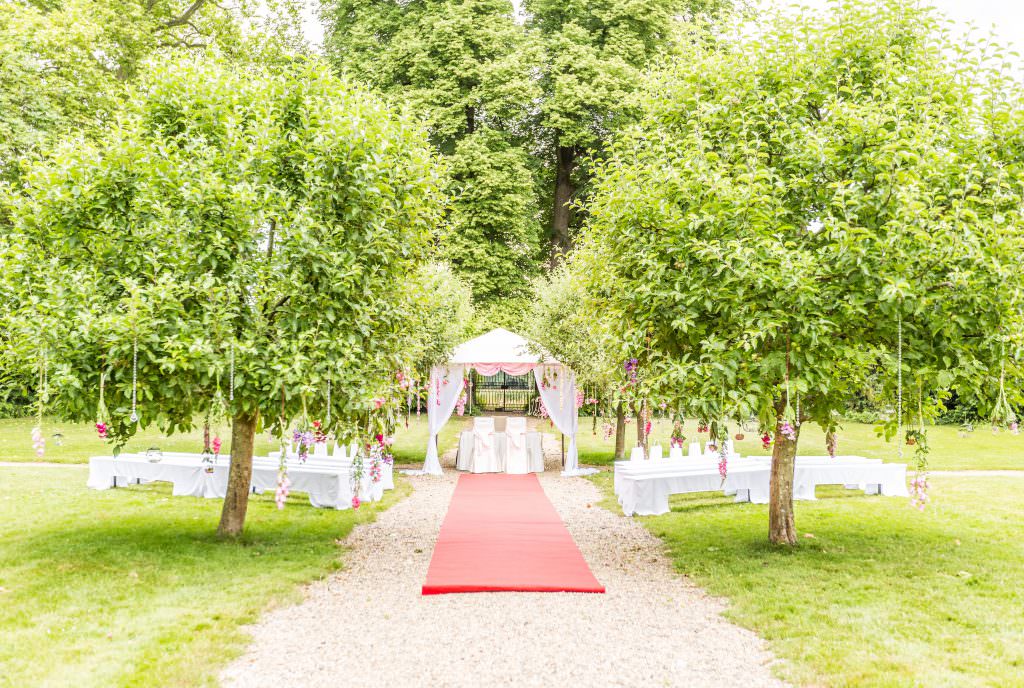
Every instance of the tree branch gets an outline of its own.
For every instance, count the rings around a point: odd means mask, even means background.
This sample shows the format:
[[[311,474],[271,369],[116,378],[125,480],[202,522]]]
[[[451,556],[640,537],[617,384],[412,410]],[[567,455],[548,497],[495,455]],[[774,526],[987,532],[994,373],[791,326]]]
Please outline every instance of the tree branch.
[[[193,15],[205,4],[207,0],[195,0],[182,14],[165,22],[160,26],[164,29],[168,29],[187,24]]]

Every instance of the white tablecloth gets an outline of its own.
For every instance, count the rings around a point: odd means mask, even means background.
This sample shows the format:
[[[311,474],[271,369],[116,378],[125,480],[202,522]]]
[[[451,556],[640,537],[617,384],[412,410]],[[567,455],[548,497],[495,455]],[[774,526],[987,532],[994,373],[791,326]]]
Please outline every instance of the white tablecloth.
[[[541,434],[537,432],[526,432],[526,449],[528,462],[531,472],[544,472],[544,463]],[[473,466],[473,458],[474,444],[472,431],[465,431],[460,434],[459,448],[456,465],[457,470],[471,470]],[[505,432],[494,432],[494,445],[498,460],[498,472],[505,472],[508,449],[508,440]]]
[[[223,456],[215,464],[204,464],[197,454],[164,454],[160,462],[151,462],[145,455],[123,454],[117,457],[91,457],[87,486],[93,489],[103,490],[134,481],[158,481],[172,482],[172,495],[212,498],[222,498],[226,495],[229,471],[229,459]],[[311,459],[304,464],[289,462],[288,473],[292,491],[308,493],[311,504],[316,507],[340,509],[351,508],[352,496],[350,465],[324,459],[316,460]],[[277,485],[279,462],[268,458],[254,456],[251,488],[257,492],[274,491]],[[373,484],[367,468],[364,472],[359,491],[361,501],[377,501],[382,499],[387,471],[382,471],[382,481]]]
[[[769,502],[770,480],[770,457],[746,457],[730,460],[726,480],[722,480],[715,463],[700,459],[648,461],[621,461],[615,463],[614,490],[626,515],[654,515],[667,513],[669,495],[721,490],[726,494],[737,494],[737,500],[763,504]],[[884,464],[879,460],[860,457],[798,457],[794,473],[794,500],[814,500],[817,485],[837,484],[858,487],[868,493],[889,496],[908,496],[905,464]]]

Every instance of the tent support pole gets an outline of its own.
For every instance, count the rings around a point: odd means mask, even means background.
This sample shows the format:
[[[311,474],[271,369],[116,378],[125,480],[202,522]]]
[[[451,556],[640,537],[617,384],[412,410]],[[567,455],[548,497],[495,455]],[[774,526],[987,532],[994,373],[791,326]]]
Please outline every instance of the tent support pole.
[[[561,459],[562,467],[565,468],[565,437],[563,433],[561,436]]]

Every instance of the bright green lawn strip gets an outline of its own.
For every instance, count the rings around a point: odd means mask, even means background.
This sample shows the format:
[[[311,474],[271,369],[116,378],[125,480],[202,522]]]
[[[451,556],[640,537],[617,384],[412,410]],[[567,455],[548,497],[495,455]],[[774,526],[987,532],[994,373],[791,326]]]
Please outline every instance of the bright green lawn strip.
[[[159,484],[98,492],[85,489],[86,471],[80,468],[26,468],[0,468],[0,638],[0,686],[178,686],[213,685],[217,671],[247,642],[239,625],[253,621],[267,607],[298,599],[298,585],[323,576],[341,565],[342,550],[338,543],[357,522],[366,521],[409,491],[404,481],[382,503],[342,512],[310,508],[305,495],[293,495],[283,512],[274,508],[272,494],[251,499],[244,543],[221,543],[213,536],[222,501],[170,496],[170,485]]]
[[[797,523],[800,534],[813,533],[792,550],[775,548],[767,543],[767,507],[732,503],[730,499],[705,495],[683,495],[672,497],[672,514],[640,519],[651,532],[663,539],[677,567],[710,592],[730,600],[727,616],[769,640],[775,653],[788,661],[780,670],[786,678],[808,685],[849,686],[1024,686],[1024,526],[1020,504],[1024,478],[944,477],[932,478],[934,504],[923,514],[909,507],[906,499],[870,497],[840,488],[819,489],[819,502],[797,504]],[[610,496],[610,472],[594,478]],[[610,497],[603,505],[618,510]]]
[[[994,435],[988,427],[982,427],[962,438],[956,426],[933,426],[928,429],[931,451],[929,459],[932,470],[997,469],[1024,470],[1024,434],[1015,437],[1006,431]],[[845,423],[839,434],[839,453],[857,455],[897,462],[897,445],[877,437],[871,424]],[[593,434],[591,418],[581,418],[577,440],[581,464],[608,465],[613,461],[614,440],[604,440],[599,425],[597,435]],[[803,455],[826,455],[824,434],[818,426],[807,423],[802,429],[799,444],[799,453]],[[762,448],[756,432],[746,432],[744,441],[736,443],[738,452],[746,456],[770,454]],[[657,420],[653,434],[667,452],[671,424],[664,420]],[[684,429],[689,441],[696,437],[707,442],[708,434],[697,435],[695,422],[689,420]],[[627,428],[627,448],[635,445],[636,425],[631,423]],[[913,464],[913,448],[904,446],[904,463]]]

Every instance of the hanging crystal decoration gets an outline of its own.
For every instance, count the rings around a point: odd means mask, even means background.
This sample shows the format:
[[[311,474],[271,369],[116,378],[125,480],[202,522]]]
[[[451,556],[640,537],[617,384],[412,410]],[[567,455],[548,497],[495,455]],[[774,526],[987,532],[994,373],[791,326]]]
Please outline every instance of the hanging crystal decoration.
[[[137,335],[133,335],[133,358],[132,381],[132,390],[131,401],[132,407],[129,419],[131,423],[136,423],[140,420],[137,410],[137,375],[138,353],[138,348]]]

